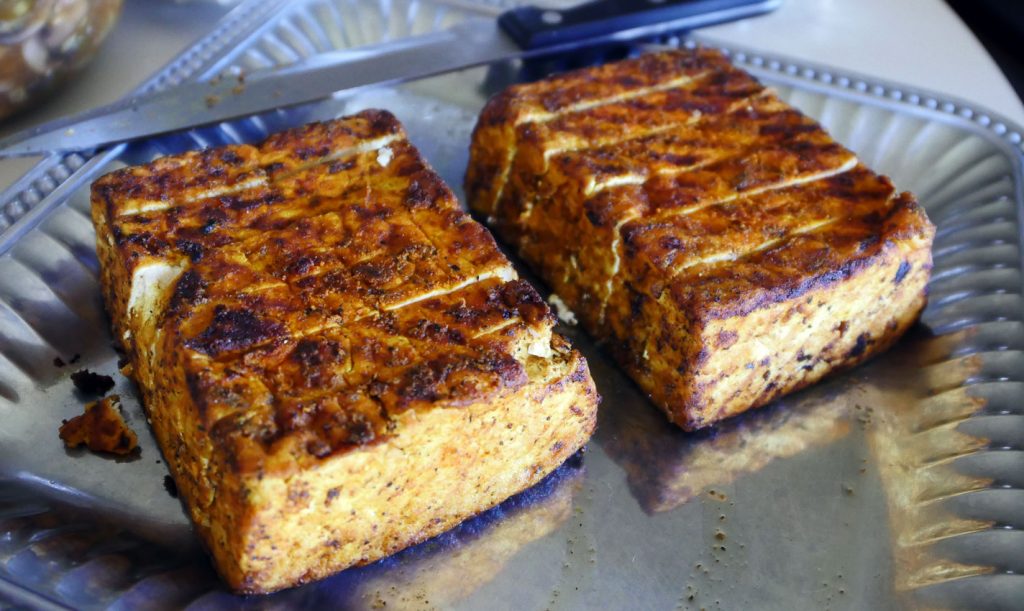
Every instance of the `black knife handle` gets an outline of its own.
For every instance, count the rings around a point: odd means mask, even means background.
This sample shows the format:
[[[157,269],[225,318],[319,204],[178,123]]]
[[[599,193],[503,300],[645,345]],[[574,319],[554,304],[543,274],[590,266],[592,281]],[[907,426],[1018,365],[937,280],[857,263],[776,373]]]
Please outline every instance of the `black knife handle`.
[[[597,0],[565,10],[543,9],[529,6],[511,10],[499,15],[498,24],[523,49],[534,49],[597,38],[613,33],[655,24],[695,17],[708,13],[742,7],[757,3],[751,0]]]

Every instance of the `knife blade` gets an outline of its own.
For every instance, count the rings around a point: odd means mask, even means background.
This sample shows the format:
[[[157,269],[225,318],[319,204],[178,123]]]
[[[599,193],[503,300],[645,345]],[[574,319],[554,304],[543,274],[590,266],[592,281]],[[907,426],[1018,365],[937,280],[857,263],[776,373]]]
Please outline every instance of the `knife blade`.
[[[316,55],[291,66],[242,79],[223,77],[204,82],[183,84],[165,92],[144,97],[134,97],[61,120],[55,121],[0,139],[0,157],[41,155],[56,152],[91,150],[118,143],[242,117],[371,87],[416,79],[503,60],[520,59],[562,52],[602,43],[631,40],[760,14],[773,10],[782,0],[598,0],[564,10],[523,7],[504,12],[497,19],[473,18],[441,32],[347,50]]]

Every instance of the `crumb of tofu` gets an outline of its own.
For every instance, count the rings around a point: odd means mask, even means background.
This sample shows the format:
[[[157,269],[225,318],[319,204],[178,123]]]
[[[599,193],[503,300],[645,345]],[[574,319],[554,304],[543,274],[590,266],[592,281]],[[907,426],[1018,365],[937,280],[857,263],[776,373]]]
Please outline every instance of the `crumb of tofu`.
[[[91,451],[125,456],[138,450],[138,437],[125,421],[120,410],[120,396],[111,395],[100,400],[86,405],[84,413],[69,420],[65,420],[59,429],[59,435],[67,448],[85,446]]]
[[[178,498],[178,491],[176,483],[170,475],[164,475],[163,485],[165,489],[172,498]]]
[[[84,394],[101,396],[112,389],[115,385],[113,378],[109,376],[95,373],[87,369],[82,369],[71,374],[71,379],[76,388]]]

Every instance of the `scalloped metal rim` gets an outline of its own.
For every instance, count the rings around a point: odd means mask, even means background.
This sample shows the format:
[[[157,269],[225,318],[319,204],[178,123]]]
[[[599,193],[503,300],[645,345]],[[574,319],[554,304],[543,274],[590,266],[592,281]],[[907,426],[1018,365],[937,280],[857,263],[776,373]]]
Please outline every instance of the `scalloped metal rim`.
[[[800,88],[912,113],[927,119],[947,122],[979,134],[996,143],[1014,159],[1014,198],[1018,219],[1024,216],[1024,129],[995,113],[989,112],[965,101],[848,72],[732,46],[722,46],[712,39],[695,37],[669,42],[690,47],[700,44],[719,47],[737,63],[759,75]],[[15,183],[0,200],[27,202],[32,206],[24,208],[0,234],[0,255],[14,245],[21,236],[47,217],[49,213],[64,203],[68,195],[94,177],[105,164],[122,154],[122,146],[92,158],[73,155],[45,159]],[[151,91],[168,87],[191,78],[198,78],[218,68],[218,62],[228,51],[230,42],[252,36],[275,21],[267,16],[288,4],[283,0],[268,2],[250,0],[230,13],[212,33],[182,55],[138,90]],[[21,594],[37,598],[39,594],[0,577],[0,594]],[[0,204],[0,217],[7,212],[8,204]],[[1016,242],[1019,247],[1024,241],[1018,229]],[[1012,312],[1015,321],[1020,319],[1021,312]],[[43,604],[43,600],[34,598],[34,604]]]

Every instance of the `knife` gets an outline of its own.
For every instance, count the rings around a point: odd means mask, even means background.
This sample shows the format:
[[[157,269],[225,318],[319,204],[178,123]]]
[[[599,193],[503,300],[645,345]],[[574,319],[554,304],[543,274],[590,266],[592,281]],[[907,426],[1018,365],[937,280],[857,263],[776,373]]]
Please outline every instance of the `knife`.
[[[502,60],[527,58],[566,51],[600,43],[627,41],[761,14],[775,9],[781,0],[598,0],[563,10],[521,7],[502,13],[496,19],[474,18],[437,33],[386,43],[315,55],[285,68],[254,74],[247,78],[224,76],[206,82],[188,83],[154,95],[132,98],[17,133],[0,140],[0,157],[40,155],[55,152],[82,151],[304,103],[371,86],[406,81]]]

